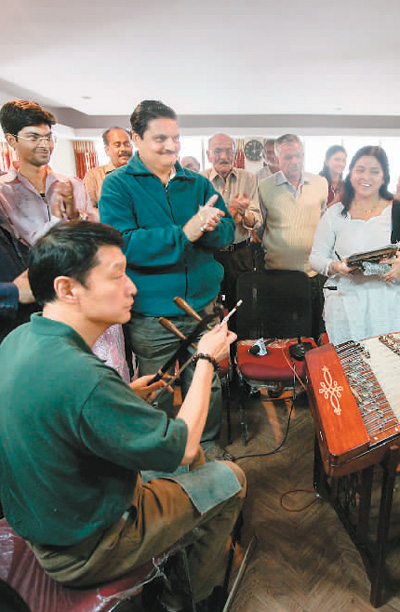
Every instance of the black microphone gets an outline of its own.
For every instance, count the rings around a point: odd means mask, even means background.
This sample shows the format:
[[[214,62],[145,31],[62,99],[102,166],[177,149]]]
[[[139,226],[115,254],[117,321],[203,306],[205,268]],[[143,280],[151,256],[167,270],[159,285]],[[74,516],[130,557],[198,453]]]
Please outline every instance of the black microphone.
[[[267,354],[267,352],[264,339],[260,338],[249,348],[248,352],[253,355],[258,355],[260,352],[262,357]]]
[[[312,343],[310,342],[303,342],[300,336],[298,336],[297,343],[289,346],[289,355],[296,360],[301,361],[305,359],[305,353],[313,348]]]

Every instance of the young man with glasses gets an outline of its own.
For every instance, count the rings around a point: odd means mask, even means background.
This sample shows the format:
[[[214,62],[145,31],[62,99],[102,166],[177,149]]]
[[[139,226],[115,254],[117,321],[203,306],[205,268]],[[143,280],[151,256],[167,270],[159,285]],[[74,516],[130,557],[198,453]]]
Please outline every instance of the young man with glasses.
[[[207,156],[213,167],[200,173],[209,179],[215,188],[222,196],[226,205],[234,218],[236,225],[235,235],[233,243],[227,247],[220,250],[215,254],[216,259],[223,265],[225,273],[220,292],[225,296],[226,307],[231,310],[236,302],[236,283],[239,275],[254,268],[252,248],[250,244],[251,236],[251,230],[257,230],[261,225],[262,219],[260,209],[256,179],[252,173],[242,169],[233,167],[235,149],[234,142],[228,135],[220,133],[209,138]]]
[[[15,236],[29,247],[51,227],[62,219],[69,220],[84,217],[95,221],[98,217],[91,205],[83,183],[77,177],[66,177],[54,173],[48,165],[55,145],[55,137],[51,129],[56,122],[54,115],[44,109],[37,103],[32,101],[12,100],[3,105],[0,111],[0,123],[8,144],[16,153],[19,162],[14,163],[6,174],[0,177],[0,225],[7,228],[10,224]]]

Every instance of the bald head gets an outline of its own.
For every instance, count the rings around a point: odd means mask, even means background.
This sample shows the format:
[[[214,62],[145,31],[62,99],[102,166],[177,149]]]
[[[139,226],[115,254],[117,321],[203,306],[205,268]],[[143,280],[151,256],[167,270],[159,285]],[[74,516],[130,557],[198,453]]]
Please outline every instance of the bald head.
[[[209,140],[208,145],[207,156],[209,161],[213,166],[214,170],[224,178],[229,174],[233,166],[235,147],[235,143],[231,137],[222,133],[213,135]]]
[[[187,156],[182,158],[181,163],[182,166],[193,171],[198,172],[200,171],[200,164],[196,158],[192,156]]]
[[[122,128],[116,127],[112,127],[103,133],[102,137],[105,145],[105,151],[114,167],[117,168],[127,164],[133,153],[132,144],[129,133]]]

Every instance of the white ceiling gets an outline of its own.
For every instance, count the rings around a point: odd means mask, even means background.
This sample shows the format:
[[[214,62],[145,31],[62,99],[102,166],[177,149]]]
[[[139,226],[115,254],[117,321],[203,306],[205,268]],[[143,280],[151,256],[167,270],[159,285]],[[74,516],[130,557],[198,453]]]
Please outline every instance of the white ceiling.
[[[179,115],[232,115],[241,117],[255,115],[359,115],[400,117],[400,43],[399,36],[400,0],[275,0],[230,0],[192,2],[188,0],[98,0],[90,3],[79,0],[15,0],[1,7],[0,86],[1,102],[12,97],[30,97],[50,106],[72,109],[91,116],[113,116],[128,116],[140,99],[157,98],[173,106]]]

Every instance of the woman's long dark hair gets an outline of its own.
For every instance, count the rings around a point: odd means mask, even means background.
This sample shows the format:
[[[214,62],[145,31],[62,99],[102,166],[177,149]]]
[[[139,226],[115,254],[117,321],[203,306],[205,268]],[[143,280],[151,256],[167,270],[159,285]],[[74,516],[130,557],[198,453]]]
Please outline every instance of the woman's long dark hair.
[[[347,155],[346,151],[344,147],[340,145],[331,145],[326,152],[325,157],[324,164],[322,169],[318,175],[325,177],[331,187],[332,182],[330,174],[329,168],[326,162],[334,155],[338,152],[342,152]]]
[[[384,181],[379,190],[380,197],[386,200],[393,200],[393,195],[388,190],[388,186],[390,181],[389,164],[387,156],[384,150],[378,146],[364,146],[356,152],[351,161],[348,174],[344,181],[344,191],[342,201],[344,208],[341,214],[346,217],[355,194],[354,189],[351,184],[351,173],[355,165],[360,158],[364,156],[372,156],[376,158],[382,168],[384,175]]]

